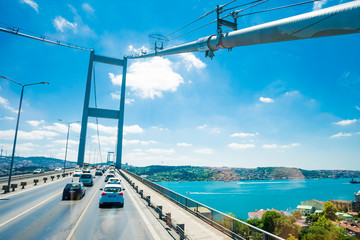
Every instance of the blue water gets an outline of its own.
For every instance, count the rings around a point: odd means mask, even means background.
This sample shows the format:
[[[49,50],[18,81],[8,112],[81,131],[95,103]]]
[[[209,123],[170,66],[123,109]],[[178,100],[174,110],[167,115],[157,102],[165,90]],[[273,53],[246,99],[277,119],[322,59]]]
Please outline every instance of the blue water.
[[[360,184],[349,184],[350,179],[304,179],[302,180],[284,180],[260,181],[206,182],[158,182],[156,183],[178,193],[225,213],[233,213],[237,217],[243,219],[248,219],[248,212],[252,212],[256,210],[274,208],[278,210],[294,210],[303,201],[314,199],[324,201],[335,199],[341,200],[354,201],[354,193],[360,191]],[[190,191],[190,194],[185,193]]]

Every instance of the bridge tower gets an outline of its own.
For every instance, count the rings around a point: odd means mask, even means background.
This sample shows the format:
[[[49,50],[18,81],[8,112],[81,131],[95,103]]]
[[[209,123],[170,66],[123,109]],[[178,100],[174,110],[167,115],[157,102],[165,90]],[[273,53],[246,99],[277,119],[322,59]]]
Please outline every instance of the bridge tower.
[[[88,72],[86,85],[81,128],[79,147],[77,165],[82,167],[84,163],[84,159],[86,140],[87,126],[89,117],[95,117],[113,119],[117,119],[118,123],[117,142],[115,159],[116,159],[115,167],[119,169],[121,168],[122,152],[123,131],[125,99],[126,79],[127,63],[127,59],[125,56],[122,60],[98,55],[96,55],[92,49],[90,56]],[[89,107],[90,100],[91,86],[93,70],[94,62],[99,62],[123,67],[123,71],[121,89],[121,94],[119,110],[102,109],[98,108],[93,108]]]

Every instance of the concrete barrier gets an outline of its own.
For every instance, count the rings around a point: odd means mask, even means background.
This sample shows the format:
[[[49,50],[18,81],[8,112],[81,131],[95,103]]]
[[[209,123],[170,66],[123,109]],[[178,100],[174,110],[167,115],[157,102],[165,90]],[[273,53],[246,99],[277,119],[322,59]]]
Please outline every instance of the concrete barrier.
[[[22,187],[23,190],[27,184],[27,182],[21,182],[20,184]]]
[[[15,188],[16,189],[18,185],[16,184],[11,184],[11,186],[10,186],[13,192],[14,190],[15,192]]]
[[[4,193],[8,193],[9,191],[9,186],[7,185],[3,185],[2,188],[3,191],[4,189]]]
[[[34,185],[38,185],[36,184],[40,181],[38,179],[34,179],[34,181],[33,179]]]

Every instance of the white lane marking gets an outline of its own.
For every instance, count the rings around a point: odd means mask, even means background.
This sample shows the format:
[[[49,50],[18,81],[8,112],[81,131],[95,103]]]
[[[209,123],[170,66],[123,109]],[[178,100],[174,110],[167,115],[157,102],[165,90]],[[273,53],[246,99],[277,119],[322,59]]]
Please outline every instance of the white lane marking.
[[[130,190],[128,195],[129,195],[132,201],[133,202],[136,209],[142,218],[151,234],[153,238],[153,239],[157,240],[161,240],[161,239],[158,235],[153,227],[150,223],[149,221],[141,209],[139,205],[134,198],[130,192],[132,190]],[[129,187],[131,186],[126,183],[128,189],[131,188]],[[124,181],[125,183],[125,180]]]
[[[96,193],[99,193],[95,190],[97,189],[94,189],[94,193],[88,203],[85,208],[82,212],[75,224],[68,236],[67,236],[66,240],[70,240],[72,238],[76,231],[80,223],[86,212],[93,200],[96,195]],[[100,185],[101,181],[99,181],[99,183],[95,186],[92,187],[96,187],[96,188]]]
[[[38,186],[37,184],[36,186],[32,185],[31,188],[26,189],[22,190],[23,189],[18,189],[19,192],[11,192],[3,195],[0,199],[6,199],[22,193],[25,193],[29,191],[41,188],[45,186],[46,186],[50,185],[54,183],[60,183],[58,182],[72,177],[67,177],[65,178],[64,178],[57,180],[46,183],[42,183],[42,184]]]
[[[62,193],[58,193],[53,196],[45,200],[29,209],[14,217],[8,220],[1,224],[0,223],[0,228],[11,222],[35,209],[45,203],[51,200],[61,194]]]

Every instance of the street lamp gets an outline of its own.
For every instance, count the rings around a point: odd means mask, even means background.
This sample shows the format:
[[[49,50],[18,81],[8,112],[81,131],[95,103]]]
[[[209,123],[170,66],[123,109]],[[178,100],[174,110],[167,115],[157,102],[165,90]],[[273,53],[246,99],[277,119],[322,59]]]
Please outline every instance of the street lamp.
[[[69,135],[70,125],[73,123],[78,123],[81,121],[72,122],[68,122],[61,119],[59,119],[57,120],[65,123],[69,126],[68,127],[67,135],[66,146],[65,155],[63,174],[65,174],[66,163],[67,155],[68,143]]]
[[[22,84],[13,80],[3,76],[0,76],[0,78],[6,79],[19,85],[22,87],[20,99],[19,108],[18,112],[16,128],[15,133],[14,141],[12,154],[10,167],[9,174],[8,183],[8,187],[10,188],[12,172],[13,165],[15,152],[17,137],[19,122],[21,110],[22,102],[23,97],[24,87],[33,85],[42,84],[50,84],[47,82],[43,82],[27,84]]]

